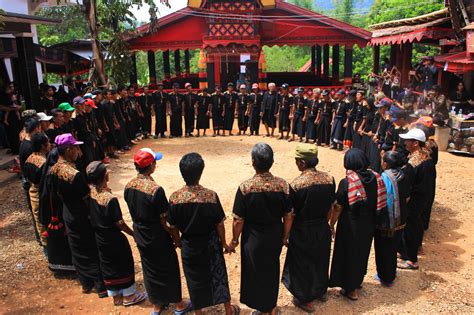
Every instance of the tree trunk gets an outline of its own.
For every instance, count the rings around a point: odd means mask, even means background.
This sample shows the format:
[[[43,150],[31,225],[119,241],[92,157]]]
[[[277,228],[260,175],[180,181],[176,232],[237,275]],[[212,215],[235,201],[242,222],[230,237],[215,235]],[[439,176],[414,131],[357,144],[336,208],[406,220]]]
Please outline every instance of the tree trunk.
[[[101,51],[96,17],[96,0],[84,0],[83,5],[85,13],[88,23],[93,54],[93,62],[97,76],[97,82],[98,86],[104,86],[107,84],[107,80],[105,72],[104,61],[103,55]]]

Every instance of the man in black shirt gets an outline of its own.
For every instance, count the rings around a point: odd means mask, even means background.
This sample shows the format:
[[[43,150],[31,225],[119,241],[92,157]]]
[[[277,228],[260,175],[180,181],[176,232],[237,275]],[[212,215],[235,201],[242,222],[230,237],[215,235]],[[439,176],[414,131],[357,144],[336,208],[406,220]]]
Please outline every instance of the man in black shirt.
[[[275,83],[269,83],[268,88],[270,89],[264,93],[262,104],[261,112],[260,114],[264,123],[266,131],[266,137],[273,137],[276,126],[276,115],[278,108],[278,94],[276,90],[276,86]],[[271,127],[271,133],[269,132]]]

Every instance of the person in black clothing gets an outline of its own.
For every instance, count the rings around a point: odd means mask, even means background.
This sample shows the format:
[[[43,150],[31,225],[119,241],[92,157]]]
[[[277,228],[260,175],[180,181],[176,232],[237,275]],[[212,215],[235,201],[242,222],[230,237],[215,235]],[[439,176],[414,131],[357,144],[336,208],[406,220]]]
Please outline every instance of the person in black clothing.
[[[192,86],[189,82],[185,84],[186,91],[183,95],[184,103],[184,109],[185,131],[185,137],[193,136],[194,127],[196,110],[197,110],[198,96],[192,90]]]
[[[118,125],[116,128],[118,127],[116,135],[117,148],[121,151],[117,153],[121,153],[124,151],[129,151],[131,142],[128,137],[129,135],[127,131],[127,123],[129,122],[129,118],[127,112],[125,108],[125,102],[124,98],[127,97],[127,90],[123,87],[119,87],[114,96],[114,100],[113,100],[115,115]]]
[[[183,95],[179,91],[179,84],[175,82],[173,85],[173,91],[168,95],[168,99],[170,104],[170,138],[178,137],[182,137],[183,132],[182,125],[182,119],[184,115],[184,108],[185,108]]]
[[[74,124],[72,119],[72,115],[75,110],[75,108],[68,103],[61,103],[57,108],[63,112],[63,123],[62,128],[64,133],[74,133]]]
[[[87,122],[85,107],[85,100],[79,96],[73,99],[73,104],[75,108],[76,115],[73,121],[74,123],[75,137],[81,142],[80,149],[82,154],[79,158],[77,164],[80,170],[84,172],[87,165],[94,160],[94,153],[93,149],[95,140],[93,135]]]
[[[87,126],[90,131],[90,137],[92,141],[92,155],[93,161],[104,161],[104,163],[108,163],[108,160],[105,159],[105,155],[104,148],[103,144],[102,131],[99,126],[99,122],[96,115],[98,108],[95,102],[91,99],[85,100],[84,114],[86,121]]]
[[[291,128],[291,124],[290,115],[292,104],[292,96],[289,92],[289,85],[285,82],[281,87],[281,91],[278,98],[278,103],[277,116],[279,120],[279,124],[278,124],[280,135],[278,139],[289,139],[289,135]],[[283,135],[286,131],[286,136]]]
[[[238,94],[238,103],[237,107],[238,117],[238,126],[239,130],[238,135],[245,135],[248,127],[249,118],[250,110],[250,98],[247,92],[246,87],[243,83],[239,88],[240,88],[240,92]]]
[[[250,124],[250,135],[259,135],[260,124],[261,120],[260,112],[263,99],[263,95],[259,90],[258,85],[259,84],[256,83],[252,84],[252,91],[249,96],[251,109],[249,121],[250,121],[249,126]]]
[[[369,158],[370,164],[370,168],[380,174],[382,170],[381,165],[381,149],[382,145],[385,140],[386,132],[391,123],[387,116],[386,112],[393,104],[391,100],[387,98],[385,98],[375,103],[377,111],[368,135],[370,137],[367,142],[367,154]]]
[[[40,185],[42,173],[46,160],[46,156],[50,150],[50,145],[48,137],[43,133],[36,133],[31,137],[32,152],[25,162],[22,169],[23,174],[30,184],[29,193],[29,199],[31,204],[33,224],[34,223],[35,234],[39,236],[39,242],[41,246],[45,247],[47,246],[46,231],[46,227],[40,222],[39,217],[40,197],[41,193],[40,189]]]
[[[304,97],[304,90],[301,86],[297,89],[298,95],[293,98],[293,102],[290,117],[293,121],[292,134],[292,138],[287,141],[295,141],[295,137],[297,134],[301,143],[305,135],[305,111],[307,107],[307,101]]]
[[[35,109],[39,112],[43,112],[47,114],[49,114],[51,110],[57,107],[57,102],[55,98],[54,97],[54,93],[53,86],[45,85],[43,88],[43,95],[40,99],[40,101],[38,105]]]
[[[273,137],[276,126],[276,114],[278,110],[278,100],[279,96],[277,90],[276,92],[276,87],[275,83],[268,83],[268,91],[265,92],[263,96],[260,115],[265,126],[266,132],[266,137]],[[269,132],[271,128],[271,133]]]
[[[347,121],[350,110],[350,106],[349,102],[345,99],[345,91],[341,89],[336,92],[336,100],[334,103],[332,120],[331,125],[332,125],[331,134],[331,149],[343,150],[343,144],[345,129],[345,125]]]
[[[52,119],[48,129],[45,132],[49,139],[50,143],[52,143],[53,144],[56,137],[64,132],[62,127],[64,122],[64,115],[62,111],[56,108],[56,109],[51,110]]]
[[[367,97],[367,112],[364,126],[361,133],[361,143],[360,149],[365,152],[368,157],[369,155],[370,144],[374,135],[373,130],[374,125],[377,125],[379,116],[374,106],[374,101],[371,97]]]
[[[397,250],[400,243],[402,234],[406,224],[407,212],[407,203],[409,199],[410,187],[410,180],[407,174],[402,169],[404,162],[403,157],[399,152],[393,151],[389,151],[384,154],[382,164],[383,173],[381,175],[387,191],[387,209],[378,213],[376,220],[376,227],[374,235],[374,246],[377,272],[376,279],[380,281],[383,286],[391,286],[396,276],[397,262]]]
[[[419,268],[418,263],[418,252],[419,248],[422,244],[423,234],[423,213],[426,209],[433,195],[433,190],[436,173],[434,164],[426,147],[426,135],[421,129],[415,128],[404,134],[400,134],[399,137],[405,140],[406,149],[410,152],[408,162],[408,166],[411,170],[411,182],[410,199],[407,205],[408,212],[406,226],[403,233],[403,245],[400,251],[402,261],[398,263],[397,268],[415,270]]]
[[[14,87],[13,82],[6,87],[5,92],[0,94],[0,128],[4,128],[6,135],[5,134],[4,145],[8,145],[8,146],[12,154],[18,154],[20,141],[19,136],[22,126],[21,118],[19,113],[20,107],[17,102],[17,96],[14,91]]]
[[[324,89],[321,94],[323,98],[320,104],[319,103],[319,108],[318,115],[316,119],[316,123],[318,127],[317,130],[317,143],[319,147],[322,143],[323,144],[329,147],[331,139],[331,126],[333,107],[333,102],[330,96],[330,90]]]
[[[408,133],[408,127],[406,121],[407,116],[406,112],[397,110],[391,108],[391,123],[388,127],[386,131],[385,138],[384,142],[381,147],[382,154],[387,151],[399,151],[404,157],[406,161],[409,153],[405,146],[405,142],[403,138],[399,137],[400,134]]]
[[[358,90],[356,94],[355,103],[353,108],[354,114],[354,122],[352,127],[353,131],[352,136],[353,137],[352,142],[352,147],[362,149],[362,136],[369,108],[367,100],[365,98],[365,90]]]
[[[348,103],[349,111],[347,121],[344,125],[345,130],[343,144],[349,148],[351,148],[353,144],[354,133],[354,129],[353,127],[355,119],[356,111],[357,105],[356,107],[356,102],[355,98],[356,94],[356,90],[351,90],[348,94],[347,98],[346,99]]]
[[[190,153],[183,156],[179,164],[181,173],[186,183],[184,187],[170,195],[170,203],[167,221],[171,227],[176,227],[181,233],[182,244],[181,249],[182,263],[191,300],[193,304],[195,314],[200,315],[202,308],[224,303],[226,315],[231,315],[233,309],[236,314],[239,308],[230,304],[230,293],[226,268],[223,251],[230,252],[225,237],[225,229],[224,225],[225,215],[223,208],[216,193],[199,185],[199,181],[204,167],[204,161],[198,153]]]
[[[90,211],[89,199],[90,197],[90,189],[86,181],[86,176],[76,168],[75,164],[80,152],[79,146],[83,142],[76,141],[71,134],[64,134],[57,137],[55,141],[59,156],[57,163],[52,166],[50,171],[52,189],[59,197],[63,205],[63,219],[68,232],[67,234],[72,256],[72,261],[78,274],[82,287],[84,293],[90,293],[94,287],[100,297],[107,297],[107,292],[105,288],[101,273],[97,246],[93,228],[89,219]]]
[[[140,95],[139,99],[139,103],[141,107],[141,110],[143,114],[141,125],[142,127],[142,131],[144,138],[148,138],[151,133],[152,116],[152,112],[155,107],[155,99],[153,95],[149,93],[149,87],[145,86],[143,88],[143,94]]]
[[[368,169],[369,161],[364,152],[356,148],[348,150],[344,157],[344,166],[347,171],[346,177],[340,181],[336,196],[337,200],[337,205],[331,215],[330,222],[331,230],[334,231],[334,226],[337,221],[337,231],[335,235],[334,251],[331,268],[329,286],[334,287],[342,287],[341,294],[351,300],[355,300],[359,298],[358,290],[362,285],[366,273],[375,227],[375,216],[386,207],[386,196],[385,187],[379,174]]]
[[[166,117],[169,112],[168,105],[168,94],[163,91],[163,83],[159,82],[157,85],[157,90],[153,93],[154,103],[155,127],[154,135],[154,139],[158,139],[159,134],[163,139],[167,130],[167,122]]]
[[[273,164],[273,151],[269,145],[264,143],[257,143],[252,150],[252,164],[256,173],[252,178],[243,182],[239,187],[236,194],[233,209],[234,218],[233,227],[233,238],[229,245],[231,253],[238,246],[240,237],[242,233],[241,264],[241,277],[240,302],[263,313],[270,313],[275,314],[279,289],[280,271],[280,256],[283,245],[288,247],[288,239],[293,219],[293,208],[290,198],[290,186],[286,181],[271,174],[270,169]]]
[[[139,303],[146,298],[146,294],[137,291],[135,285],[135,277],[134,262],[131,248],[127,239],[123,232],[133,237],[133,232],[123,219],[122,214],[118,200],[110,191],[107,184],[109,177],[105,164],[99,161],[94,161],[87,166],[86,170],[87,178],[90,184],[91,191],[90,206],[90,220],[95,233],[95,237],[99,254],[100,263],[103,279],[109,296],[113,297],[113,301],[116,306],[120,305],[129,306]]]
[[[312,98],[307,100],[307,105],[306,107],[304,120],[306,124],[305,132],[306,136],[305,143],[311,142],[309,143],[314,143],[316,139],[316,134],[317,128],[316,119],[318,115],[321,102],[320,97],[320,89],[313,89],[311,97]]]
[[[470,99],[472,102],[472,98],[466,90],[465,86],[463,81],[461,81],[456,85],[456,89],[449,96],[449,100],[450,106],[454,106],[455,108],[455,112],[458,114],[461,109],[463,114],[468,114],[473,111],[472,107],[469,103]]]
[[[297,306],[309,313],[315,312],[314,306],[310,303],[316,299],[327,302],[327,296],[329,265],[331,242],[331,233],[328,221],[328,215],[335,200],[335,185],[334,178],[325,172],[315,170],[318,163],[318,155],[317,146],[310,144],[300,144],[296,147],[294,155],[297,167],[301,174],[292,181],[290,193],[295,215],[290,235],[289,243],[283,272],[282,281],[285,286],[294,296],[293,303]]]
[[[220,135],[220,129],[221,131],[224,127],[224,108],[226,101],[226,100],[225,96],[221,93],[221,89],[220,86],[216,86],[215,91],[212,95],[212,111],[211,109],[213,124],[213,135],[214,137],[218,135]]]
[[[196,112],[197,120],[196,124],[197,134],[196,136],[199,137],[200,135],[200,130],[203,130],[203,136],[206,136],[206,132],[210,125],[210,115],[212,108],[212,96],[208,93],[208,89],[204,88],[202,92],[198,96],[198,103]]]
[[[225,100],[226,100],[224,110],[224,124],[223,133],[224,137],[226,129],[229,133],[229,137],[233,135],[232,131],[235,117],[237,113],[238,100],[238,96],[234,89],[234,83],[227,83],[227,91],[224,92]]]
[[[180,272],[178,260],[175,248],[181,246],[178,229],[168,227],[166,223],[169,206],[164,189],[157,184],[151,176],[156,168],[156,161],[162,158],[162,153],[154,153],[150,148],[145,148],[138,151],[134,156],[134,163],[138,173],[136,178],[132,179],[126,186],[124,194],[133,222],[133,227],[135,238],[140,255],[144,278],[144,284],[150,301],[154,308],[152,314],[160,314],[169,303],[177,303],[177,310],[183,312],[192,308],[191,303],[184,303],[182,299]]]

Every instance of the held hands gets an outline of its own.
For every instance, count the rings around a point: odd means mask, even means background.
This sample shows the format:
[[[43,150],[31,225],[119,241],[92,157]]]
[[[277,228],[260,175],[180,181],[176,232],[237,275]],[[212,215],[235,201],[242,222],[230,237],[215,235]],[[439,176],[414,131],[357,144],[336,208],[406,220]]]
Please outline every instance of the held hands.
[[[330,228],[332,240],[335,240],[336,232],[334,226],[330,226]]]
[[[235,249],[239,244],[239,242],[234,240],[227,245],[228,244],[223,244],[224,252],[225,253],[231,254],[236,252]]]
[[[284,238],[283,241],[283,246],[288,247],[289,243],[289,239],[288,238]]]

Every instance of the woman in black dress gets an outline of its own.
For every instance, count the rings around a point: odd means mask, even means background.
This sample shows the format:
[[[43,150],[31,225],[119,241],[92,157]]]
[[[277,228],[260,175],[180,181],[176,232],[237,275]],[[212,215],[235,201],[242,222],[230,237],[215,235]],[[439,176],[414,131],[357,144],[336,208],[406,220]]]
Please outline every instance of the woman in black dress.
[[[331,123],[332,119],[333,103],[330,97],[330,93],[327,89],[322,92],[323,99],[319,105],[319,110],[318,115],[316,119],[316,124],[318,125],[317,134],[317,143],[319,147],[322,144],[329,146],[330,145]]]
[[[52,176],[50,172],[51,168],[56,164],[59,156],[57,148],[53,148],[49,153],[46,161],[43,167],[40,184],[40,201],[38,215],[40,223],[46,227],[47,235],[48,268],[57,275],[66,275],[75,273],[75,268],[72,262],[72,256],[64,223],[63,216],[63,204],[57,193],[53,185]]]
[[[197,124],[196,122],[197,135],[199,138],[201,128],[203,131],[203,136],[206,136],[206,131],[209,127],[210,114],[212,107],[211,102],[213,97],[208,93],[208,89],[204,88],[202,93],[198,94],[197,117]]]
[[[182,137],[183,132],[182,123],[184,112],[184,100],[183,95],[179,92],[178,87],[179,89],[179,84],[174,82],[173,87],[173,91],[169,94],[168,99],[170,106],[170,138],[177,137]]]
[[[292,137],[287,141],[295,141],[295,136],[298,135],[300,143],[302,142],[306,132],[305,123],[304,118],[307,105],[307,101],[304,97],[304,88],[300,87],[296,90],[298,91],[298,95],[293,98],[293,102],[290,115],[290,119],[293,119],[292,132]]]
[[[105,165],[99,161],[94,161],[87,166],[86,171],[88,180],[91,184],[90,215],[90,220],[95,232],[95,237],[99,253],[101,271],[107,291],[109,296],[113,297],[114,305],[119,305],[130,306],[141,302],[146,298],[146,294],[136,291],[135,284],[135,279],[134,262],[131,249],[128,241],[122,231],[133,237],[133,232],[124,221],[118,200],[110,191],[107,184],[109,179],[108,173]]]
[[[386,199],[385,187],[380,175],[368,169],[369,161],[365,153],[358,149],[349,149],[344,158],[344,166],[347,171],[346,177],[340,181],[337,193],[337,210],[332,213],[330,220],[331,229],[334,230],[334,224],[338,221],[330,277],[330,287],[342,287],[341,294],[353,301],[360,297],[357,290],[361,288],[363,280],[367,271],[368,260],[375,228],[375,219],[377,212],[382,210],[386,205]]]
[[[250,119],[250,135],[259,135],[259,131],[261,119],[260,115],[263,97],[263,95],[260,91],[259,93],[258,84],[254,83],[252,86],[252,91],[250,94],[250,104],[251,108]]]
[[[356,96],[356,100],[354,106],[353,111],[355,111],[354,116],[353,130],[352,137],[353,135],[352,144],[352,148],[362,148],[362,134],[365,124],[367,114],[368,110],[368,104],[365,98],[365,90],[358,90]]]
[[[306,141],[304,142],[309,142],[314,143],[316,139],[316,130],[317,132],[316,118],[318,114],[321,101],[320,98],[320,89],[313,89],[312,99],[307,101],[307,106],[305,114],[306,118]]]
[[[384,154],[382,163],[382,167],[384,171],[381,175],[387,191],[387,211],[381,211],[377,217],[377,223],[374,238],[374,244],[377,272],[376,278],[380,281],[382,285],[391,286],[396,276],[397,260],[397,250],[401,240],[401,236],[406,224],[407,210],[407,203],[410,191],[410,180],[408,176],[402,169],[404,162],[403,156],[399,152],[393,151],[389,151]]]
[[[213,136],[215,136],[220,135],[220,131],[223,130],[224,126],[224,108],[226,100],[225,96],[221,93],[221,89],[219,86],[215,86],[215,91],[212,95],[212,108],[211,113],[212,111],[213,129]]]
[[[100,269],[98,251],[93,228],[89,219],[90,209],[89,205],[90,189],[82,172],[78,171],[74,163],[77,159],[79,154],[79,145],[82,143],[75,140],[71,134],[64,134],[57,137],[55,142],[58,149],[59,157],[58,161],[51,169],[52,183],[53,189],[59,196],[63,204],[63,217],[68,234],[67,234],[72,256],[72,261],[78,273],[81,284],[83,289],[83,293],[89,293],[95,288],[100,297],[107,297],[107,292],[104,285]]]
[[[167,220],[171,227],[176,227],[181,233],[182,244],[181,249],[182,262],[188,288],[195,314],[203,314],[200,309],[219,304],[224,304],[227,315],[232,315],[232,308],[236,314],[238,310],[237,306],[231,307],[227,273],[223,252],[224,248],[228,253],[229,247],[225,241],[225,214],[216,193],[199,185],[199,181],[204,167],[204,161],[198,153],[189,153],[182,158],[179,164],[181,173],[186,183],[184,187],[172,194],[170,198],[170,207]]]

